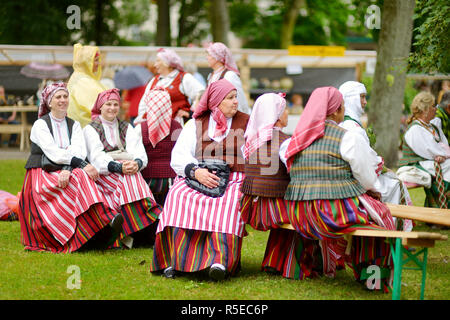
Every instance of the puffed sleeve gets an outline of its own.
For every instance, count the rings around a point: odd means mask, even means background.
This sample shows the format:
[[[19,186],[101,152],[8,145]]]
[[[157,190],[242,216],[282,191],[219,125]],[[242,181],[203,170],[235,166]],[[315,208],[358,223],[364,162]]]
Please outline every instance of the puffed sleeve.
[[[366,190],[371,190],[376,191],[377,189],[376,183],[377,179],[377,175],[371,164],[376,162],[377,155],[360,135],[351,131],[347,131],[343,137],[340,146],[340,151],[342,158],[350,164],[353,176],[357,179]]]
[[[184,171],[186,166],[191,163],[198,164],[198,160],[195,157],[195,150],[197,141],[196,136],[196,130],[195,119],[191,119],[186,123],[181,132],[176,142],[171,154],[171,161],[170,165],[177,175],[185,177]]]
[[[285,156],[287,149],[291,140],[291,138],[287,138],[280,146],[279,151],[279,156],[280,160],[284,163],[285,166],[287,166],[287,158]]]
[[[86,141],[87,153],[88,161],[98,170],[99,174],[105,175],[109,175],[108,165],[110,161],[114,161],[111,156],[107,155],[105,151],[102,143],[99,136],[93,127],[89,125],[83,128],[83,133]]]
[[[153,83],[155,80],[155,78],[152,78],[149,83],[148,83],[139,103],[138,110],[138,114],[135,120],[134,119],[134,123],[140,123],[138,122],[142,121],[142,116],[144,115],[147,110],[147,106],[144,101],[145,101],[144,97],[146,96],[151,89],[150,88],[152,87]]]
[[[143,146],[142,137],[140,133],[141,126],[139,125],[134,129],[130,123],[127,128],[126,143],[126,151],[132,155],[133,155],[133,159],[140,159],[143,163],[141,169],[145,168],[147,166],[148,160],[144,145]],[[139,130],[139,132],[136,131]]]
[[[180,90],[183,94],[189,98],[191,102],[195,101],[195,99],[199,93],[203,90],[205,90],[205,86],[198,81],[192,74],[188,73],[186,73],[183,77],[182,81],[182,85],[180,86]]]
[[[59,148],[52,135],[45,121],[41,119],[37,119],[33,125],[30,134],[30,140],[38,145],[50,160],[58,164],[70,165],[72,159],[74,156],[85,160],[86,154],[86,148],[80,124],[76,121],[73,126],[71,144],[67,149]]]
[[[224,80],[225,79],[229,81],[235,86],[237,91],[238,105],[238,110],[245,113],[250,114],[251,112],[242,86],[242,82],[240,78],[235,72],[231,71],[227,71],[224,76]]]

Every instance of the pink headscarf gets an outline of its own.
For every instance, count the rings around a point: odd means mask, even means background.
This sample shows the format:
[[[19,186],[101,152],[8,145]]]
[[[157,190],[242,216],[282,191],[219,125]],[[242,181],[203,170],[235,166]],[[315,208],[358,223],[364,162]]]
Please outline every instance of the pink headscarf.
[[[148,131],[148,137],[153,147],[159,142],[169,135],[171,126],[172,114],[172,105],[169,93],[162,87],[156,87],[148,92],[142,99],[147,107],[147,110],[143,117],[147,123]]]
[[[50,112],[50,103],[54,95],[57,91],[62,90],[69,94],[66,84],[61,82],[57,82],[59,83],[53,83],[49,85],[46,86],[42,92],[41,95],[40,103],[38,113],[38,118],[40,118],[46,114]]]
[[[293,160],[293,156],[306,148],[317,139],[322,137],[324,134],[326,117],[338,110],[342,103],[343,97],[339,90],[333,87],[322,87],[314,90],[311,95],[303,111],[287,149],[285,156],[287,160],[287,168],[289,173]]]
[[[121,101],[119,89],[115,88],[114,88],[102,92],[98,94],[97,98],[93,107],[91,111],[91,119],[93,120],[98,117],[101,113],[101,110],[100,110],[104,103],[110,100],[116,100],[120,102]]]
[[[286,100],[284,99],[285,93],[266,93],[257,98],[253,107],[246,130],[244,135],[245,139],[245,144],[243,150],[243,155],[245,159],[248,159],[250,155],[258,149],[263,143],[272,139],[274,125],[278,120],[284,111],[286,106]]]
[[[212,117],[217,123],[216,127],[216,131],[214,137],[222,136],[226,132],[227,128],[227,119],[220,109],[218,107],[220,104],[228,94],[231,91],[236,89],[227,79],[222,79],[217,81],[210,84],[202,96],[194,113],[193,114],[193,118],[196,119],[197,118],[209,110],[211,111]]]
[[[227,46],[220,42],[216,42],[214,43],[210,43],[207,49],[206,49],[209,54],[215,59],[222,63],[226,68],[240,75],[240,73],[236,64],[233,58],[232,54],[230,50]]]
[[[183,63],[181,59],[176,53],[176,52],[171,49],[165,48],[162,48],[158,49],[157,57],[158,57],[168,64],[169,66],[178,70],[181,72],[185,72],[184,71]]]

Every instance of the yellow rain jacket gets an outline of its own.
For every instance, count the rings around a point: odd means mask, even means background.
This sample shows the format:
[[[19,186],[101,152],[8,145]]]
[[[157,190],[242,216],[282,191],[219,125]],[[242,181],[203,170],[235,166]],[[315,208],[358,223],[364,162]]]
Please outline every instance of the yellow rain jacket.
[[[100,80],[102,72],[100,62],[96,73],[93,72],[94,59],[96,54],[99,50],[97,46],[83,46],[78,43],[74,45],[73,62],[73,67],[74,71],[71,76],[67,85],[69,93],[69,98],[68,117],[80,122],[82,128],[91,122],[91,110],[100,92],[107,90],[101,83]]]

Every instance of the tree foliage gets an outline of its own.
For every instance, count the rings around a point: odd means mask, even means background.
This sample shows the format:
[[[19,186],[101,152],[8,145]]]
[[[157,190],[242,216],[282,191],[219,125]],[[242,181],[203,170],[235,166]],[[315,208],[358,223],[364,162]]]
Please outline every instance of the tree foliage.
[[[446,0],[416,0],[416,12],[414,16],[415,20],[415,33],[412,51],[410,58],[410,71],[420,73],[450,73],[450,42],[449,38],[450,18],[450,3]]]

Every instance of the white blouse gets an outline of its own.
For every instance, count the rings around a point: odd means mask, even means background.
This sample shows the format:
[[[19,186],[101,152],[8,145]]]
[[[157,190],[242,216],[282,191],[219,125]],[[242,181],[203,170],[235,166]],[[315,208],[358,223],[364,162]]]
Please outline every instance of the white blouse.
[[[70,165],[72,158],[75,157],[85,160],[87,152],[83,134],[80,123],[75,121],[72,128],[72,136],[70,141],[69,138],[69,133],[66,120],[65,119],[56,119],[50,114],[50,118],[52,126],[53,136],[51,134],[46,122],[42,119],[36,120],[32,127],[30,134],[30,140],[39,146],[47,157],[54,162],[59,164]]]
[[[240,78],[235,72],[231,71],[227,71],[224,76],[224,80],[225,79],[231,82],[235,87],[237,91],[238,106],[238,110],[245,113],[250,114],[251,112],[243,89],[241,80]],[[223,70],[223,69],[211,74],[210,79],[209,77],[208,84],[209,84],[216,81],[220,79],[220,76]]]
[[[98,170],[100,174],[106,175],[109,174],[108,165],[110,161],[114,161],[113,158],[104,151],[104,147],[97,132],[91,125],[87,125],[83,130],[84,135],[86,142],[88,158],[89,162]],[[146,167],[148,160],[144,145],[143,145],[142,140],[139,136],[136,131],[140,126],[133,128],[130,123],[128,125],[126,139],[126,151],[133,156],[133,159],[141,159],[143,163],[141,170]],[[112,123],[100,117],[105,133],[106,141],[113,147],[118,146],[117,142],[119,141],[118,130],[118,122],[116,118]]]
[[[182,79],[181,83],[179,87],[180,92],[186,96],[192,103],[195,99],[199,92],[205,89],[204,85],[199,82],[193,75],[189,73],[185,73]],[[138,115],[135,121],[136,124],[141,120],[143,115],[147,110],[148,106],[144,103],[144,98],[148,93],[154,82],[156,78],[154,77],[147,85],[144,93],[140,101],[138,109]],[[156,86],[161,86],[165,88],[169,87],[177,76],[179,72],[178,70],[174,70],[166,76],[160,75]]]
[[[195,157],[195,150],[197,142],[196,125],[195,119],[190,119],[184,126],[172,150],[170,165],[177,175],[185,177],[184,170],[187,164],[193,163],[198,164],[198,160]],[[227,129],[224,135],[218,137],[214,137],[215,130],[217,123],[210,114],[208,130],[208,136],[216,142],[220,142],[226,138],[230,131],[233,118],[227,118]]]
[[[340,146],[340,153],[343,159],[349,163],[354,177],[355,177],[366,190],[377,191],[377,176],[372,166],[366,164],[375,162],[377,155],[367,144],[360,134],[351,131],[347,131],[342,138]],[[280,160],[286,165],[287,160],[285,156],[291,138],[284,141],[280,148]]]

